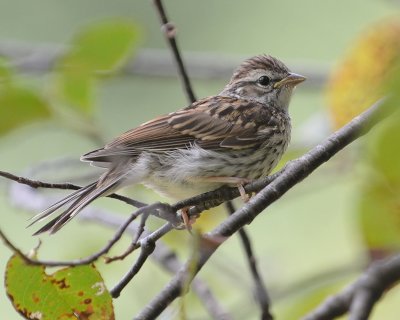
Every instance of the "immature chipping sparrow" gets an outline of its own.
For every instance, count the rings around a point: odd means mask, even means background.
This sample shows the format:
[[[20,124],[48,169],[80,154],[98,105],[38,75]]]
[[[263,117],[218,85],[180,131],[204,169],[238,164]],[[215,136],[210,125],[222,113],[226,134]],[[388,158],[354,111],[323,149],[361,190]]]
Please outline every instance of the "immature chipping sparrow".
[[[109,194],[127,185],[141,183],[161,193],[178,200],[218,188],[223,185],[231,185],[240,186],[244,183],[268,175],[278,162],[286,149],[290,139],[291,128],[288,107],[294,86],[305,80],[303,76],[293,73],[280,61],[268,55],[259,55],[244,61],[234,73],[230,81],[218,95],[202,99],[181,110],[156,118],[122,134],[103,148],[82,155],[81,160],[106,169],[99,179],[64,198],[36,216],[33,223],[40,221],[65,206],[67,208],[35,233],[48,232],[55,233],[96,198]]]

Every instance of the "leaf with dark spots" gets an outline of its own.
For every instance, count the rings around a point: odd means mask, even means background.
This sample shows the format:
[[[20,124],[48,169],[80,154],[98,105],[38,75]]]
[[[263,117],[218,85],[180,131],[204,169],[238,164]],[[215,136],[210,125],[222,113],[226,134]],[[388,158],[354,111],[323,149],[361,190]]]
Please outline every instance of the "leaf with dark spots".
[[[62,319],[114,319],[112,299],[99,273],[93,265],[70,267],[61,269],[52,274],[47,274],[44,266],[35,266],[27,263],[16,254],[9,261],[6,268],[5,283],[8,296],[14,307],[24,318],[29,319],[53,320]]]

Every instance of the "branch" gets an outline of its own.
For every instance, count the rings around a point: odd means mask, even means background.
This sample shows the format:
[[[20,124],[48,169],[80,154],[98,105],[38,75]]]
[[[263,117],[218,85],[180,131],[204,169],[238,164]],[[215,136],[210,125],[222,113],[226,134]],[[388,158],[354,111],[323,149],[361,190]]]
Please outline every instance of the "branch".
[[[247,233],[244,227],[238,231],[247,259],[248,263],[255,285],[255,289],[256,299],[260,306],[261,312],[261,320],[272,320],[273,318],[270,312],[270,301],[265,284],[264,283],[261,275],[258,270],[256,258],[252,248],[250,238]],[[231,201],[227,201],[226,206],[229,214],[233,214],[236,211]]]
[[[193,281],[192,286],[193,290],[197,295],[212,318],[217,320],[229,320],[231,317],[218,302],[215,298],[205,282],[198,278]],[[158,242],[153,252],[149,257],[170,273],[174,274],[182,267],[182,263],[179,260],[174,252],[161,242]],[[106,212],[102,212],[100,216],[97,212],[91,211],[90,214],[81,215],[81,219],[91,221],[102,224],[109,227],[119,228],[122,223],[123,225],[124,219],[117,217]],[[136,236],[138,227],[131,224],[126,230],[131,236]],[[146,231],[143,233],[147,236],[148,232]]]
[[[295,185],[301,181],[338,152],[352,142],[365,134],[374,126],[393,112],[393,107],[381,100],[359,116],[355,117],[352,121],[330,136],[323,142],[298,159],[288,163],[276,178],[256,195],[246,204],[218,226],[212,231],[204,236],[209,238],[226,239],[239,230],[245,225],[251,223],[253,219],[272,203],[278,199]],[[195,269],[188,273],[189,267],[186,263],[164,288],[139,314],[136,319],[151,319],[155,318],[175,299],[180,295],[184,284],[193,279],[215,251],[216,251],[220,244],[213,247],[202,248],[199,259]]]
[[[170,206],[163,204],[159,203],[155,203],[150,205],[143,207],[134,212],[130,216],[119,228],[116,232],[113,237],[102,249],[95,253],[85,258],[75,260],[65,261],[48,261],[33,259],[26,255],[14,245],[11,242],[0,229],[0,237],[9,248],[16,253],[28,263],[34,265],[53,266],[51,267],[69,266],[86,265],[91,263],[95,261],[108,252],[121,238],[125,231],[129,226],[137,217],[145,212],[150,212],[154,210],[168,210]],[[152,236],[156,239],[158,239],[161,237]]]
[[[0,176],[19,183],[27,185],[33,188],[47,188],[52,189],[73,190],[77,190],[81,188],[81,186],[76,185],[69,183],[51,183],[28,179],[28,178],[17,176],[13,174],[4,171],[0,171]],[[146,204],[142,202],[135,200],[125,196],[119,195],[114,193],[107,196],[107,197],[119,200],[137,208],[146,206]]]
[[[212,318],[213,319],[231,319],[229,315],[214,297],[206,283],[199,279],[195,280],[192,286],[194,291],[202,302]],[[163,244],[159,242],[151,256],[151,258],[163,268],[171,273],[175,273],[182,265],[175,253]],[[89,210],[83,215],[79,216],[81,220],[93,221],[93,222],[102,224],[108,227],[118,228],[126,222],[125,219],[116,216],[106,212],[107,211],[98,212],[98,210]],[[0,237],[7,247],[8,247],[15,253],[25,259],[26,255],[10,241],[0,228]],[[139,227],[131,225],[125,230],[133,236],[137,235]],[[34,264],[37,260],[32,260]],[[29,264],[31,260],[28,259]]]
[[[303,320],[318,320],[333,319],[349,312],[349,320],[361,320],[368,319],[374,305],[386,290],[391,288],[396,282],[400,280],[400,254],[380,261],[373,262],[367,270],[353,283],[348,286],[339,293],[327,299],[316,309],[304,317]]]
[[[157,10],[162,26],[162,30],[164,33],[168,42],[176,62],[178,70],[179,75],[188,99],[192,103],[197,100],[191,86],[190,80],[185,69],[179,50],[177,46],[176,35],[176,27],[170,22],[169,22],[164,8],[161,0],[152,0]]]
[[[113,298],[119,297],[120,293],[139,271],[147,259],[154,250],[156,241],[158,240],[168,232],[173,229],[172,223],[166,223],[166,224],[141,240],[139,242],[137,246],[141,248],[141,252],[138,258],[132,267],[119,283],[111,290],[111,294]]]

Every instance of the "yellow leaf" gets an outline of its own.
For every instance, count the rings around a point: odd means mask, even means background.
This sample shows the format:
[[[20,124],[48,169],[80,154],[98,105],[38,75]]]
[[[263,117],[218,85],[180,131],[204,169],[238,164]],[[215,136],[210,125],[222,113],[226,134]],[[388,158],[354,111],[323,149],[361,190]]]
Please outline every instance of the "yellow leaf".
[[[339,128],[379,99],[387,92],[385,85],[390,75],[397,58],[400,56],[400,21],[399,17],[394,17],[396,18],[383,21],[371,27],[369,31],[362,35],[360,39],[356,41],[354,45],[339,66],[334,71],[328,84],[328,91],[327,93],[330,112],[335,128]]]

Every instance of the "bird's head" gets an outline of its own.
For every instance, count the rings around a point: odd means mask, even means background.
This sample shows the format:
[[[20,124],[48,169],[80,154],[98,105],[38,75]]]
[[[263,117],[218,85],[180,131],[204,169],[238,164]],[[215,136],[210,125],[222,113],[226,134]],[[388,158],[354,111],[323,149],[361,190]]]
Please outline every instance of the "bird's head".
[[[228,84],[220,94],[249,100],[253,100],[267,105],[271,105],[287,110],[293,90],[297,84],[303,82],[306,78],[298,74],[292,72],[279,60],[268,55],[259,55],[246,60],[237,68]]]

